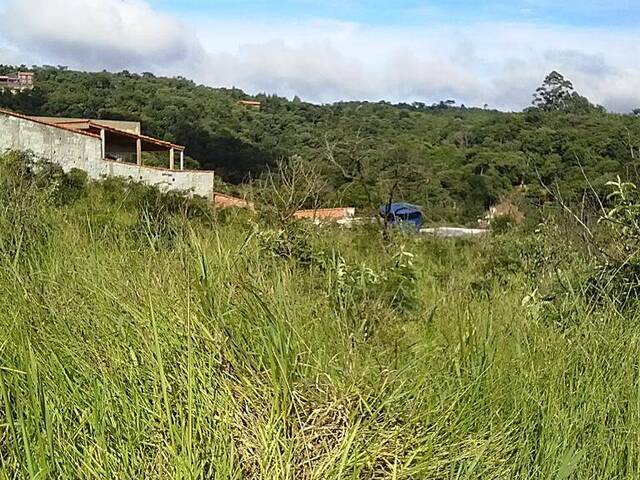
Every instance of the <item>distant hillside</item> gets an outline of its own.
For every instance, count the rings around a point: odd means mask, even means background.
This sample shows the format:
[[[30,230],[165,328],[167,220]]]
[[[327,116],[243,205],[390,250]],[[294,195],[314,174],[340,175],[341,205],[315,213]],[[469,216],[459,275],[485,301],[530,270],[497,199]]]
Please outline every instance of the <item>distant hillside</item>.
[[[145,133],[186,145],[188,154],[202,168],[214,169],[227,181],[235,183],[257,176],[278,158],[296,155],[315,162],[322,167],[329,184],[324,196],[325,202],[363,206],[381,198],[396,184],[396,196],[426,206],[432,218],[463,222],[474,219],[487,207],[512,191],[515,186],[528,185],[528,196],[536,201],[544,197],[538,178],[549,184],[559,181],[567,198],[579,199],[589,188],[584,177],[588,177],[596,191],[605,192],[604,183],[618,175],[636,177],[640,155],[640,121],[637,117],[611,114],[584,105],[568,111],[548,112],[537,110],[513,113],[455,107],[445,102],[435,106],[356,102],[320,106],[274,96],[260,95],[252,97],[237,89],[218,89],[202,86],[183,78],[157,78],[151,74],[111,73],[85,73],[50,67],[35,68],[37,88],[17,95],[0,93],[0,106],[31,114],[136,120],[142,122]],[[237,104],[242,98],[262,101],[261,112]],[[0,66],[0,72],[15,71],[17,67]]]

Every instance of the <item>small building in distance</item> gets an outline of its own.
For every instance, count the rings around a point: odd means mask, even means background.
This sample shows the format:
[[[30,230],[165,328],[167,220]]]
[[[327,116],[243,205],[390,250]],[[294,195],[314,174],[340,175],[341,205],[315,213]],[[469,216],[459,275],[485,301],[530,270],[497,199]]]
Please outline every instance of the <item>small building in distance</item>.
[[[262,103],[260,101],[244,100],[240,100],[238,103],[243,106],[260,111],[262,107]]]
[[[355,208],[351,207],[340,207],[338,208],[325,208],[302,210],[295,212],[294,217],[295,219],[302,220],[306,219],[312,221],[316,224],[329,222],[333,222],[344,225],[349,225],[355,220]]]
[[[220,209],[235,208],[245,208],[254,212],[255,208],[254,203],[248,200],[232,196],[218,192],[213,192],[213,198],[212,203],[215,207]]]
[[[0,90],[8,90],[16,92],[25,90],[32,89],[34,85],[34,74],[30,72],[19,72],[14,75],[6,75],[0,76]]]

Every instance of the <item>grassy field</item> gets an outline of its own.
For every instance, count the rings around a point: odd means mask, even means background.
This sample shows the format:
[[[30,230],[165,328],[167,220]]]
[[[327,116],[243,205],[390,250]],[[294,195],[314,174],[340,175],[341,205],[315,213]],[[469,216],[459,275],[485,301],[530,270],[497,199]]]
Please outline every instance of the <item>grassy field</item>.
[[[0,210],[0,469],[1,478],[406,479],[557,479],[638,478],[640,474],[640,330],[635,312],[621,313],[610,304],[588,309],[579,293],[567,288],[553,309],[535,291],[571,274],[551,267],[553,252],[536,237],[513,233],[487,240],[451,241],[396,237],[386,242],[374,231],[313,230],[298,225],[282,231],[238,211],[215,216],[170,202],[150,192],[114,182],[83,188],[79,195],[57,196],[61,183],[44,185],[8,170],[4,161]],[[575,270],[580,262],[567,260],[569,244],[557,248]]]

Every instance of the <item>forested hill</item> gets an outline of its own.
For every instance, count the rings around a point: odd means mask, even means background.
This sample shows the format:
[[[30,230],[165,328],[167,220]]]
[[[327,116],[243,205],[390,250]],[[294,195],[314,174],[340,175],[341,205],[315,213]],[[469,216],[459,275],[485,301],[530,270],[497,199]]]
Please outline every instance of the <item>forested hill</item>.
[[[611,114],[591,105],[582,96],[562,107],[529,109],[521,114],[452,106],[450,101],[436,105],[353,102],[320,106],[274,96],[260,95],[253,97],[264,104],[261,112],[238,105],[238,100],[251,98],[239,89],[218,89],[202,86],[183,78],[158,78],[150,74],[74,72],[61,68],[35,68],[37,88],[15,95],[7,92],[0,94],[0,106],[29,114],[136,120],[142,122],[144,133],[186,145],[194,166],[216,170],[228,182],[237,183],[258,175],[276,159],[298,155],[321,166],[328,179],[324,200],[327,204],[350,204],[362,206],[383,197],[391,184],[398,185],[398,196],[427,207],[433,219],[468,221],[519,185],[526,185],[529,197],[541,196],[540,180],[547,184],[559,183],[566,198],[579,198],[587,187],[585,175],[596,190],[605,192],[605,183],[616,176],[635,177],[640,159],[640,119],[631,115]],[[9,66],[0,68],[0,74],[17,70]]]

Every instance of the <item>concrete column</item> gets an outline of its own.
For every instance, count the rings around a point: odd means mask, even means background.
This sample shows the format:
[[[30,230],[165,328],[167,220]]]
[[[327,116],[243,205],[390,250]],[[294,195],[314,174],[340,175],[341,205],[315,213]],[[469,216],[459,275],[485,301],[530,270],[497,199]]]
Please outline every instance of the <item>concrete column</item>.
[[[182,172],[185,168],[184,161],[184,150],[181,150],[180,153],[180,169]]]
[[[142,142],[140,138],[139,137],[136,141],[136,161],[137,165],[141,166],[142,164]]]
[[[100,129],[101,147],[101,151],[102,159],[106,159],[106,133],[104,129]]]
[[[174,148],[171,148],[169,152],[169,166],[170,170],[174,170],[175,166],[175,152]]]

